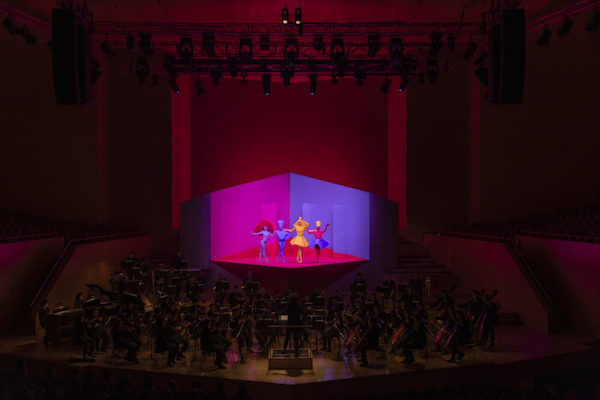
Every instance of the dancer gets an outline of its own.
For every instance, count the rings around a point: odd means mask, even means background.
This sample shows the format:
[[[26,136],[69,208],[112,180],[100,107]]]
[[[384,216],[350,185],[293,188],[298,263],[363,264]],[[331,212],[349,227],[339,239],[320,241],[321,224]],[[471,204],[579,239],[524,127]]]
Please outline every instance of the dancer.
[[[264,257],[267,264],[269,262],[267,258],[265,249],[267,241],[269,237],[274,236],[269,230],[266,225],[264,226],[262,231],[258,232],[250,232],[251,235],[258,235],[262,236],[261,242],[260,243],[259,262],[261,262],[261,256],[265,256]]]
[[[278,227],[279,229],[274,232],[275,235],[278,241],[279,249],[279,253],[277,257],[276,262],[279,262],[280,257],[283,261],[283,263],[286,263],[283,253],[284,248],[287,240],[290,236],[290,233],[284,229],[283,228],[284,221],[282,220],[278,220]]]
[[[317,264],[319,261],[320,253],[321,249],[326,248],[329,244],[329,242],[322,238],[323,233],[327,232],[327,229],[330,224],[326,224],[325,229],[321,232],[321,221],[316,221],[316,230],[307,230],[307,232],[314,235],[314,239],[311,241],[310,246],[311,250],[313,247],[316,251],[316,258]]]
[[[288,232],[296,231],[296,236],[291,240],[290,244],[297,246],[297,263],[303,263],[302,254],[302,248],[308,247],[308,243],[304,236],[304,232],[310,224],[308,222],[303,220],[300,216],[297,221],[294,223],[293,228],[295,229],[283,229]]]

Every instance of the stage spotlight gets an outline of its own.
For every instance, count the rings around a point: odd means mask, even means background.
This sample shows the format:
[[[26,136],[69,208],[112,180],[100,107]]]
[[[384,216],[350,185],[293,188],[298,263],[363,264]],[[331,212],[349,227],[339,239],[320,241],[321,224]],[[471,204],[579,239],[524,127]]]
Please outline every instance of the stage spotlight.
[[[287,25],[289,21],[289,11],[287,7],[284,7],[281,12],[281,20],[282,24]]]
[[[156,87],[158,86],[159,76],[157,74],[153,74],[151,77],[152,81],[152,87]]]
[[[376,34],[373,34],[368,36],[368,57],[372,58],[375,57],[381,46],[380,41],[380,35]]]
[[[295,10],[294,16],[296,25],[300,25],[301,24],[302,16],[302,11],[300,7],[297,7]]]
[[[536,42],[539,47],[545,47],[549,46],[549,41],[551,37],[552,33],[552,31],[546,27],[545,27],[540,37]]]
[[[21,34],[21,29],[17,27],[14,23],[14,22],[11,17],[7,17],[3,20],[3,24],[6,29],[10,35],[16,35]]]
[[[454,50],[456,45],[456,37],[454,36],[448,36],[447,39],[447,45],[450,50]]]
[[[317,83],[318,75],[315,73],[311,73],[310,75],[309,73],[309,78],[310,82],[309,87],[309,91],[310,95],[315,95],[316,93],[317,87]]]
[[[385,94],[387,94],[391,85],[392,82],[390,78],[386,77],[380,89],[381,92]]]
[[[471,41],[469,45],[463,54],[463,59],[467,60],[472,57],[476,50],[478,46],[475,42]]]
[[[21,33],[26,43],[26,44],[31,45],[35,44],[37,40],[36,36],[31,33],[27,27],[28,26],[24,26]]]
[[[442,38],[442,34],[438,33],[434,33],[430,35],[430,55],[433,56],[437,55],[442,48],[443,46]]]
[[[338,63],[342,63],[345,57],[345,52],[343,39],[341,38],[334,38],[331,43],[330,50],[330,55],[334,62]]]
[[[390,55],[392,66],[396,68],[401,67],[404,61],[404,51],[403,42],[402,38],[390,38]]]
[[[191,37],[182,37],[177,47],[177,54],[184,64],[188,64],[192,63],[194,50],[193,42]]]
[[[203,40],[202,44],[204,52],[205,52],[208,57],[213,58],[215,57],[215,35],[211,33],[204,33],[203,36]]]
[[[558,28],[557,34],[559,37],[564,38],[568,36],[574,23],[567,15],[563,23],[559,29]]]
[[[114,58],[116,56],[116,52],[110,47],[109,43],[105,40],[104,42],[100,44],[100,48],[104,54],[110,58]]]
[[[281,72],[281,76],[283,80],[283,85],[285,86],[289,86],[290,84],[291,78],[293,77],[294,73],[293,69],[292,69],[287,65],[283,65],[282,68]]]
[[[600,25],[600,13],[596,12],[595,13],[585,27],[585,31],[591,33],[597,32]]]
[[[150,72],[150,68],[147,59],[143,57],[140,57],[137,62],[136,65],[136,71],[135,73],[140,83],[144,83],[146,80]]]
[[[366,71],[364,65],[356,63],[355,68],[353,75],[356,80],[356,85],[359,86],[363,86],[364,80],[367,76]]]
[[[297,39],[291,38],[287,38],[285,41],[284,50],[284,54],[286,61],[290,64],[294,64],[299,54],[299,49],[297,41]]]
[[[263,74],[262,75],[262,84],[263,90],[265,95],[268,96],[270,95],[271,87],[271,74],[265,73]]]
[[[169,84],[173,92],[173,93],[178,94],[180,93],[180,90],[178,86],[176,81],[176,77],[171,77],[169,80]]]
[[[400,84],[398,88],[398,91],[401,92],[405,91],[409,83],[409,80],[407,75],[403,75],[401,78],[401,80]]]
[[[325,44],[323,39],[322,36],[318,35],[315,35],[313,39],[313,49],[316,51],[323,51],[325,48]]]
[[[129,50],[133,50],[135,46],[135,37],[132,35],[127,35],[126,38],[126,48]]]
[[[213,81],[213,85],[217,86],[220,84],[220,80],[223,74],[223,72],[220,66],[211,66],[209,70],[209,75]]]
[[[205,90],[201,81],[198,79],[194,84],[196,92],[197,95],[200,96],[205,94]]]
[[[240,60],[243,64],[247,64],[251,62],[253,54],[253,49],[252,42],[250,38],[241,38],[238,50],[238,56]]]
[[[431,60],[427,60],[426,67],[426,72],[427,78],[430,84],[435,84],[439,76],[439,68],[437,60],[433,59],[429,59]]]
[[[151,34],[148,34],[142,33],[138,36],[140,36],[140,40],[138,44],[139,47],[145,56],[152,56],[154,51],[153,52],[151,41]]]
[[[270,46],[270,40],[268,35],[261,35],[259,43],[259,48],[264,51],[265,51],[269,50]]]

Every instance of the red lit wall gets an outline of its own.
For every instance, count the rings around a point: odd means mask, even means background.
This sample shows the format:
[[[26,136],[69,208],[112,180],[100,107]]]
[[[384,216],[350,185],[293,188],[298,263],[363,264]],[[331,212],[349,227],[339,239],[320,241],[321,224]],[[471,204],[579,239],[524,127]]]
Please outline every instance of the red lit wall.
[[[598,98],[600,91],[600,60],[597,51],[600,46],[600,35],[587,33],[583,29],[592,12],[574,17],[574,25],[571,34],[566,38],[560,38],[554,32],[549,47],[538,47],[535,43],[541,32],[532,32],[527,34],[525,91],[522,105],[491,106],[483,99],[480,106],[480,177],[481,221],[492,221],[550,211],[559,208],[577,206],[598,200],[600,176],[600,136],[598,132],[600,105]],[[485,88],[480,91],[485,97]]]
[[[387,193],[387,98],[379,90],[381,79],[367,79],[363,87],[357,87],[353,78],[345,78],[335,85],[324,79],[319,81],[317,95],[309,96],[307,83],[300,83],[285,87],[273,81],[271,96],[264,96],[261,82],[251,81],[243,87],[238,80],[223,79],[220,86],[216,87],[205,81],[206,96],[192,95],[191,150],[191,193],[193,197],[212,191],[286,172],[292,172],[372,192],[385,197]]]
[[[90,223],[99,222],[97,156],[97,116],[95,103],[84,106],[57,106],[55,100],[52,73],[51,51],[47,45],[48,36],[37,33],[38,43],[32,46],[26,45],[22,37],[10,36],[5,29],[0,29],[0,51],[3,55],[0,65],[0,179],[0,209],[21,211],[30,214]]]
[[[407,224],[409,229],[419,231],[435,229],[449,229],[466,224],[467,220],[468,152],[468,123],[467,64],[460,58],[457,62],[457,69],[452,72],[440,72],[440,78],[436,84],[420,84],[416,78],[412,80],[406,91],[407,96]]]

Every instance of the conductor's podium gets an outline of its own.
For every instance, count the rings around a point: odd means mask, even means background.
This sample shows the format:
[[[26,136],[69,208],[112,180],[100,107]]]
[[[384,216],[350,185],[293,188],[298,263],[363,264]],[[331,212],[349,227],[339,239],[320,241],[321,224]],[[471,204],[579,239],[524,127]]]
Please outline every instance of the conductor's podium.
[[[298,357],[294,357],[294,350],[292,349],[284,350],[280,348],[272,348],[269,353],[268,364],[268,370],[292,370],[296,369],[309,370],[313,370],[313,357],[311,349],[307,348],[302,348],[298,350]]]

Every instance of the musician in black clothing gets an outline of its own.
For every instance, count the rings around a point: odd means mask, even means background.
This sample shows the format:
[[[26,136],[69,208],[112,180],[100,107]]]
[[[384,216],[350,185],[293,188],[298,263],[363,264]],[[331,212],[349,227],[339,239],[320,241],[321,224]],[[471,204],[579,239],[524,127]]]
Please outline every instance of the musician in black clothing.
[[[303,310],[299,303],[299,299],[297,295],[292,289],[287,297],[288,301],[288,305],[286,309],[286,313],[288,317],[287,325],[300,325],[302,322]],[[302,332],[302,328],[289,328],[289,326],[286,330],[286,335],[283,348],[284,352],[287,348],[291,337],[293,337],[294,345],[294,356],[298,358],[298,351],[300,339]]]
[[[413,363],[415,361],[412,350],[420,350],[426,347],[427,336],[426,329],[423,323],[419,318],[415,317],[416,318],[410,318],[406,323],[406,328],[405,335],[398,344],[402,349],[405,359],[401,362],[407,364]]]
[[[88,323],[87,319],[83,316],[79,316],[75,318],[74,324],[73,339],[75,343],[82,346],[82,355],[84,359],[88,357],[91,358],[93,357],[92,350],[94,345],[93,341],[89,335]]]
[[[228,285],[227,281],[223,275],[219,273],[215,286],[215,304],[218,305],[222,305],[225,300],[227,294],[226,291],[226,285]]]
[[[244,356],[244,350],[249,351],[252,345],[252,324],[251,315],[244,312],[240,312],[237,319],[236,317],[232,322],[232,333],[237,342],[240,361],[244,365],[246,362]]]
[[[364,333],[365,337],[364,337],[362,346],[360,348],[360,353],[361,359],[360,366],[366,367],[369,366],[366,354],[366,350],[379,350],[379,338],[381,331],[379,327],[375,318],[367,318],[367,325],[366,329]]]
[[[218,369],[224,369],[223,363],[226,359],[225,355],[230,345],[230,343],[222,331],[217,328],[215,320],[209,320],[205,328],[202,332],[202,342],[207,352],[215,352],[216,356],[215,360],[215,364]]]
[[[362,272],[358,272],[355,280],[351,285],[351,302],[353,307],[356,308],[355,303],[356,299],[363,299],[366,295],[367,290],[367,286],[366,282],[362,276]]]
[[[236,284],[236,286],[234,286],[233,291],[229,294],[228,298],[228,302],[231,308],[237,307],[237,306],[241,305],[243,300],[243,296],[241,292],[240,293],[239,288]]]
[[[491,300],[497,294],[496,290],[492,295],[484,295],[483,305],[481,311],[482,315],[481,319],[482,319],[481,337],[479,345],[485,345],[488,341],[488,337],[490,342],[488,347],[493,348],[495,343],[495,326],[497,325],[498,317],[498,305]]]
[[[113,326],[113,341],[116,348],[123,348],[128,350],[124,360],[138,364],[137,354],[140,344],[139,337],[136,337],[132,327],[128,325],[128,321],[115,318]]]
[[[335,308],[328,310],[327,313],[326,320],[323,333],[323,346],[320,351],[332,351],[332,341],[335,337],[340,338],[344,329],[343,325],[342,316],[340,310]]]
[[[48,339],[46,331],[46,324],[48,317],[50,313],[48,302],[46,299],[45,299],[41,301],[39,311],[38,309],[38,314],[39,324],[42,329],[44,329],[44,333],[43,340],[46,345],[48,344]]]

